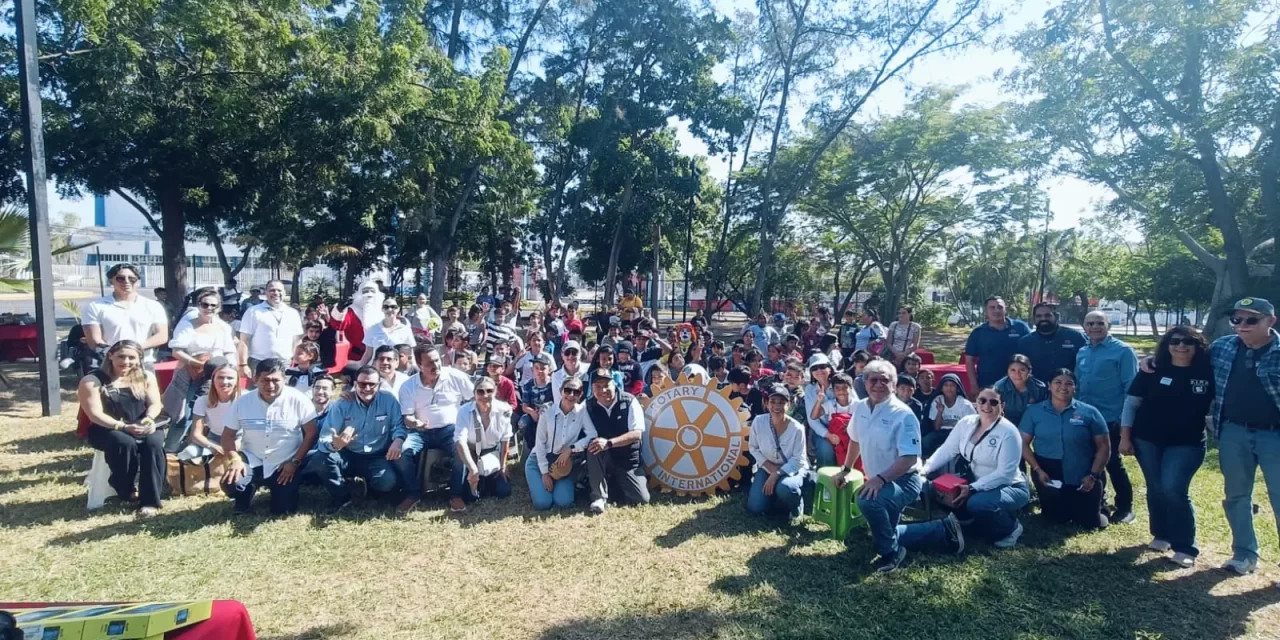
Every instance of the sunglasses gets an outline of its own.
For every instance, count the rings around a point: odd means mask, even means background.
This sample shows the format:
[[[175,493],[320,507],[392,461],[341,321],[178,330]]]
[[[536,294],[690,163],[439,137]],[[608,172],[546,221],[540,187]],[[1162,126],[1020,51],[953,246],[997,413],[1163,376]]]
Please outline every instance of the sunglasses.
[[[385,311],[386,310],[398,310],[399,308],[398,306],[394,305],[385,305],[381,308]]]
[[[486,396],[494,394],[496,392],[492,389],[481,389],[475,391],[475,394],[479,396]]]
[[[221,306],[220,303],[200,303],[199,308],[207,310],[212,310],[217,309]]]
[[[875,385],[888,385],[890,381],[888,377],[881,377],[876,376],[864,378],[868,386]]]
[[[372,388],[376,387],[381,383],[377,382],[358,381],[356,384],[357,387],[362,388]]]
[[[577,396],[582,394],[582,389],[563,389],[561,394],[566,395]]]
[[[1262,318],[1255,316],[1250,316],[1246,317],[1240,316],[1234,316],[1230,318],[1230,324],[1237,326],[1243,324],[1250,326],[1256,325],[1261,322]]]
[[[1169,346],[1196,346],[1199,342],[1193,338],[1187,337],[1174,337],[1169,340]]]
[[[980,397],[975,401],[979,405],[988,405],[994,407],[998,407],[1001,403],[1001,399],[985,398]]]
[[[139,278],[131,276],[116,276],[114,279],[115,282],[133,284],[139,282]]]

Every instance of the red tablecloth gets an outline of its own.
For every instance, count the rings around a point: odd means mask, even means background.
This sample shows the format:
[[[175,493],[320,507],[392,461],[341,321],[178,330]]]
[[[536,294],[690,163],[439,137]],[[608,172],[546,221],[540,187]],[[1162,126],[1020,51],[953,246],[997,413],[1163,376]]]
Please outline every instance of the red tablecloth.
[[[207,620],[182,629],[165,633],[165,640],[256,640],[256,635],[245,606],[237,601],[225,600],[214,600],[211,617]],[[51,606],[117,604],[113,602],[92,602],[78,603],[68,602],[46,603],[8,603],[0,602],[0,609],[21,608],[29,608],[35,606]]]
[[[38,358],[39,343],[37,337],[37,327],[33,325],[0,325],[0,361],[12,361],[24,358]]]
[[[956,374],[960,379],[965,388],[965,392],[970,399],[974,398],[974,390],[970,388],[966,371],[965,364],[954,363],[956,364],[936,364],[922,365],[922,369],[928,370],[933,372],[935,376],[935,388],[943,375],[950,373]]]
[[[335,344],[335,365],[327,370],[330,375],[335,375],[341,372],[348,364],[350,355],[351,343],[344,340]]]
[[[179,365],[178,360],[168,360],[155,363],[154,370],[158,385],[162,393],[167,389]]]
[[[935,363],[935,355],[930,351],[923,349],[917,349],[915,354],[920,357],[922,365]]]

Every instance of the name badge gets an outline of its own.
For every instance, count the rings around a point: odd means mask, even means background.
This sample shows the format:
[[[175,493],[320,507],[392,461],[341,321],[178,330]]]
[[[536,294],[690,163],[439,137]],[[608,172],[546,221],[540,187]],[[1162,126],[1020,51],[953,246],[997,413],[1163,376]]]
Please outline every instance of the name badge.
[[[1160,384],[1164,386],[1171,386],[1173,381],[1171,377],[1164,377],[1160,379]]]
[[[1082,426],[1084,423],[1083,419],[1073,418],[1069,421],[1072,426]]]
[[[388,416],[383,415],[385,416],[377,416],[374,421],[381,422],[385,422],[388,418]]]
[[[1061,345],[1062,348],[1067,349],[1071,349],[1075,348],[1073,344],[1067,343],[1065,343]]]

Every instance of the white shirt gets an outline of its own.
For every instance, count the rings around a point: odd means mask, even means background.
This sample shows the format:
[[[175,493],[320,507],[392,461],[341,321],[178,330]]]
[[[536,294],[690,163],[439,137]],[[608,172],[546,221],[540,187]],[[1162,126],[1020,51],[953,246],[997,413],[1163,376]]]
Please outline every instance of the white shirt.
[[[846,405],[840,405],[836,399],[826,400],[823,404],[823,416],[829,423],[830,417],[838,413],[842,413],[853,414],[858,400],[855,393],[850,389],[850,403]]]
[[[517,384],[523,384],[523,382],[534,379],[534,375],[532,367],[535,354],[531,352],[526,352],[515,362],[515,367],[517,379]],[[553,358],[550,369],[554,373],[557,369]]]
[[[400,392],[403,387],[410,379],[408,375],[402,372],[395,371],[391,383],[380,377],[380,383],[379,390],[390,392],[397,400],[400,396]]]
[[[938,413],[938,400],[942,400],[943,404],[942,414],[943,418],[941,428],[945,430],[953,429],[962,418],[978,414],[971,402],[961,396],[957,396],[954,405],[947,407],[943,396],[939,395],[935,401],[930,404],[928,416],[930,420],[936,420]]]
[[[416,345],[416,340],[413,335],[411,327],[406,323],[398,320],[394,327],[388,328],[381,322],[366,328],[362,344],[371,349],[375,349],[381,346],[396,346],[400,344],[407,344],[411,346]]]
[[[910,408],[895,396],[891,395],[888,399],[872,408],[869,398],[860,400],[854,406],[854,413],[847,430],[849,437],[858,444],[866,477],[873,477],[886,471],[902,456],[914,455],[918,457],[921,453],[919,422]]]
[[[213,408],[208,406],[208,395],[198,397],[193,406],[191,414],[204,418],[209,441],[219,443],[222,433],[227,426],[231,424],[232,412],[235,402],[220,402]]]
[[[185,318],[179,321],[169,345],[170,349],[181,349],[190,353],[208,352],[212,357],[222,357],[233,356],[236,350],[234,339],[231,326],[215,316],[210,323],[216,328],[211,331],[198,331],[189,319]]]
[[[251,467],[262,466],[264,475],[269,478],[283,464],[296,455],[303,442],[304,436],[303,425],[316,420],[316,413],[311,400],[301,392],[285,386],[278,397],[268,405],[256,391],[242,395],[233,406],[231,418],[225,428],[242,433],[243,450]]]
[[[478,440],[478,450],[482,451],[498,447],[502,442],[510,439],[512,432],[512,418],[513,408],[508,404],[495,398],[491,402],[487,427],[481,419],[478,408],[474,401],[467,403],[460,408],[454,431],[454,443],[464,443],[476,453]]]
[[[855,350],[864,350],[868,349],[871,342],[877,339],[881,339],[885,337],[885,329],[878,321],[873,323],[858,330],[855,335]]]
[[[796,420],[788,416],[786,430],[775,439],[770,414],[766,413],[755,417],[751,423],[749,449],[756,462],[757,470],[763,468],[762,462],[769,461],[781,467],[781,474],[789,476],[794,475],[808,468],[808,463],[804,427]]]
[[[81,322],[82,326],[99,326],[102,333],[102,340],[108,347],[122,340],[132,340],[142,345],[152,334],[152,327],[157,325],[168,328],[168,318],[166,310],[158,301],[138,295],[132,303],[117,300],[111,294],[91,301],[83,312]]]
[[[463,372],[451,367],[444,367],[439,370],[435,386],[429,386],[423,383],[421,375],[415,376],[403,383],[398,393],[403,415],[412,416],[427,423],[427,429],[441,428],[458,423],[460,405],[474,397],[474,384],[471,378]]]
[[[534,445],[531,454],[535,459],[541,473],[549,473],[550,467],[547,456],[558,456],[567,446],[580,451],[585,449],[591,438],[586,432],[589,422],[586,418],[585,404],[581,403],[575,404],[572,410],[566,414],[558,403],[543,411],[537,425]]]
[[[1022,457],[1022,439],[1018,428],[1006,419],[1002,418],[990,429],[976,445],[970,439],[981,423],[980,416],[974,415],[961,419],[951,431],[946,440],[934,453],[924,465],[923,473],[928,474],[946,467],[958,455],[963,456],[969,463],[977,480],[970,485],[972,490],[979,491],[1020,484],[1026,481],[1019,469],[1019,464]]]
[[[587,366],[580,362],[576,374],[569,374],[566,368],[561,368],[557,370],[552,374],[551,379],[552,389],[554,402],[558,405],[561,399],[561,390],[565,381],[570,375],[574,375],[584,382],[584,390],[590,388],[587,379]]]
[[[248,345],[249,357],[259,361],[271,358],[279,358],[287,361],[291,360],[296,338],[303,335],[301,317],[296,310],[282,303],[279,307],[274,309],[265,302],[247,309],[242,318],[239,332],[249,336]]]

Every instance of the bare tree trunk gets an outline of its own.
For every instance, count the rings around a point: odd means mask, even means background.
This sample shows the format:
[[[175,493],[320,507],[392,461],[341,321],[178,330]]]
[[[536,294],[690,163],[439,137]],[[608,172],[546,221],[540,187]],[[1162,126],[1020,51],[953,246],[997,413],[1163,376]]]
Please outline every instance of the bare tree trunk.
[[[611,309],[615,301],[614,297],[617,279],[618,261],[620,253],[622,232],[629,209],[632,198],[634,183],[634,176],[629,175],[625,180],[623,192],[620,199],[619,206],[606,274],[605,281],[604,306]]]
[[[433,258],[433,283],[430,299],[431,306],[438,312],[443,312],[444,280],[442,274],[447,274],[449,265],[453,258],[455,244],[453,239],[462,214],[470,198],[470,194],[477,186],[480,170],[479,165],[475,165],[469,170],[464,183],[462,192],[446,227],[440,230],[443,239]]]
[[[185,300],[188,288],[187,283],[186,224],[186,214],[180,191],[176,186],[164,185],[156,189],[157,199],[160,206],[162,223],[161,243],[164,265],[164,285],[170,300],[179,301]]]

